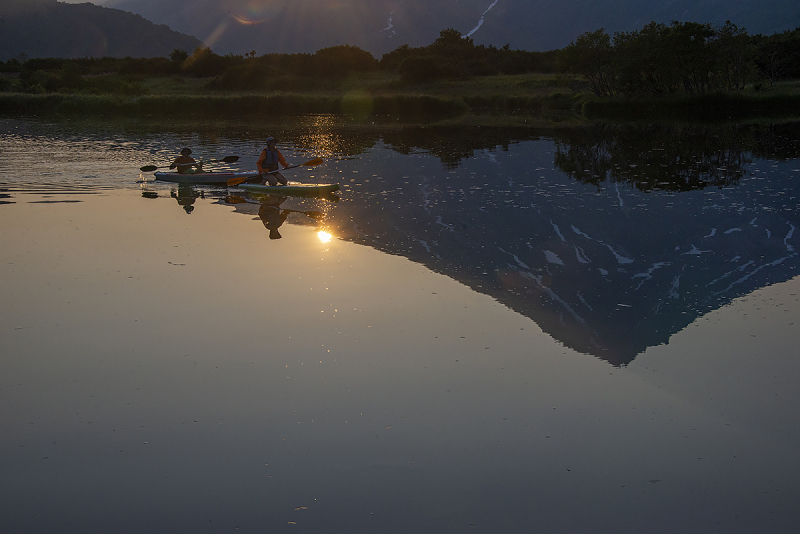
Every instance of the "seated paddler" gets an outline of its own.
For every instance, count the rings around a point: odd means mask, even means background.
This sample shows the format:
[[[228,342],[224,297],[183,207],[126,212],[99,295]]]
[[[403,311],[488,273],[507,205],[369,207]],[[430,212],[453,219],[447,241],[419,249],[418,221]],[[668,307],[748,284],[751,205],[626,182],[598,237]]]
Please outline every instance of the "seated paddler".
[[[170,166],[170,170],[177,168],[177,172],[181,174],[194,174],[202,171],[202,164],[197,162],[195,159],[190,156],[192,152],[190,148],[184,147],[181,151],[181,155],[176,158]]]
[[[273,137],[268,137],[266,140],[267,147],[262,151],[257,163],[257,169],[264,180],[264,184],[275,186],[279,184],[286,185],[288,181],[283,175],[277,172],[282,165],[285,168],[289,166],[280,151],[276,148],[277,140]]]

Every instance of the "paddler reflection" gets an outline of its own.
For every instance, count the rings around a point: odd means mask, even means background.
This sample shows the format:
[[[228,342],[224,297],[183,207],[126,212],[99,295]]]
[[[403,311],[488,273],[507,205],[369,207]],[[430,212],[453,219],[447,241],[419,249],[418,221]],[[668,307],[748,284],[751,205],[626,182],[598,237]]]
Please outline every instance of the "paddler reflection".
[[[269,230],[269,239],[278,239],[283,238],[279,232],[278,229],[287,219],[291,210],[280,210],[281,204],[287,200],[287,197],[267,195],[261,203],[259,210],[259,215],[265,228]]]
[[[204,198],[203,192],[197,190],[189,184],[179,184],[177,192],[173,189],[170,193],[171,197],[176,199],[179,205],[181,205],[187,214],[191,214],[194,209],[194,204],[197,198]]]

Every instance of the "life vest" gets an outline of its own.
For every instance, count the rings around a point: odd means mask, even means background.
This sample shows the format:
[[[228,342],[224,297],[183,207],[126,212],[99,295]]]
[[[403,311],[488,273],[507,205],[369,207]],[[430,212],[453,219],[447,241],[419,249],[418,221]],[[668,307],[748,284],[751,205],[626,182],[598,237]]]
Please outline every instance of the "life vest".
[[[262,165],[265,170],[269,171],[274,171],[279,169],[279,158],[277,149],[273,150],[266,148],[264,149],[265,155],[265,159]]]

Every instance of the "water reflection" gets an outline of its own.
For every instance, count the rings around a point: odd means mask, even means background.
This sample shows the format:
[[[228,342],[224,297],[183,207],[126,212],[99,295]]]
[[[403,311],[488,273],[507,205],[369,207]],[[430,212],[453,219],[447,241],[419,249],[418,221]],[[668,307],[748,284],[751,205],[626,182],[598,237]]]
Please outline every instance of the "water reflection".
[[[514,130],[491,128],[414,128],[353,131],[323,122],[316,133],[286,131],[281,134],[291,148],[308,142],[307,151],[323,155],[328,162],[312,179],[341,182],[345,202],[331,210],[339,196],[319,201],[326,213],[285,204],[287,198],[244,194],[225,197],[240,213],[256,214],[275,240],[283,224],[325,223],[323,240],[330,234],[421,263],[499,301],[531,319],[565,346],[625,366],[648,347],[662,344],[700,316],[758,288],[793,277],[797,267],[797,184],[791,159],[800,156],[798,124],[719,128],[688,126],[599,125],[584,129]],[[182,195],[187,210],[197,197],[195,192]],[[288,218],[293,211],[309,218]]]
[[[244,214],[259,219],[269,234],[269,239],[282,239],[283,237],[279,230],[288,220],[292,224],[313,224],[319,227],[325,223],[326,215],[325,210],[330,211],[325,206],[330,204],[329,200],[314,198],[294,198],[275,195],[241,193],[237,194],[221,189],[208,189],[202,193],[202,198],[214,199],[217,204],[229,205],[234,207],[234,213]],[[309,203],[316,209],[306,209]],[[303,217],[293,218],[292,214],[302,215]],[[331,235],[327,234],[327,241],[331,240]]]
[[[337,236],[414,260],[493,297],[526,316],[567,346],[623,366],[650,346],[661,344],[700,316],[760,287],[788,279],[797,274],[797,176],[789,164],[758,159],[797,157],[797,126],[779,127],[749,127],[729,128],[606,126],[566,132],[509,132],[479,129],[448,135],[423,129],[387,133],[382,146],[413,161],[365,153],[347,190],[346,202],[332,214],[331,224]],[[441,162],[440,169],[430,169],[431,154]]]
[[[170,193],[171,197],[176,199],[179,204],[187,214],[191,214],[195,207],[195,201],[199,198],[204,198],[204,192],[189,184],[180,184],[176,191],[174,188]]]
[[[734,128],[711,131],[708,127],[672,127],[599,125],[575,133],[564,141],[557,141],[555,165],[571,177],[582,182],[598,185],[606,181],[626,182],[643,191],[657,189],[673,191],[690,191],[707,187],[733,185],[745,174],[745,167],[753,160],[747,155],[746,146],[754,146],[746,131]]]
[[[83,130],[48,134],[54,145],[68,151],[63,140],[88,148],[109,147],[138,169],[146,151],[151,161],[185,143],[209,152],[242,154],[238,168],[253,168],[265,134],[277,133],[290,157],[322,156],[327,163],[295,177],[301,181],[338,182],[343,196],[330,195],[321,199],[277,199],[221,188],[178,187],[169,193],[188,214],[205,198],[259,220],[275,239],[288,224],[316,225],[324,240],[330,235],[410,259],[492,297],[529,318],[564,345],[622,366],[649,347],[663,343],[698,317],[760,287],[789,279],[797,273],[798,170],[800,127],[797,123],[722,127],[659,125],[597,125],[587,128],[555,129],[353,127],[326,116],[307,117],[292,125],[188,124],[154,136],[151,124],[128,124],[120,132],[88,134]],[[9,126],[5,126],[10,148],[48,129],[42,125]],[[0,170],[0,185],[12,192],[20,188],[19,181]],[[42,173],[36,186],[71,190]],[[87,166],[83,181],[110,177]],[[153,183],[142,194],[157,195],[165,187]],[[89,165],[73,154],[69,161]]]
[[[574,533],[596,523],[616,532],[649,531],[655,519],[671,518],[663,531],[757,531],[767,517],[784,533],[796,526],[797,391],[792,323],[800,310],[796,270],[798,161],[781,159],[794,145],[778,135],[756,146],[742,145],[742,174],[728,185],[681,190],[661,186],[646,190],[609,175],[593,184],[574,179],[555,165],[557,154],[586,131],[465,129],[453,140],[441,130],[358,131],[353,137],[322,122],[327,164],[303,174],[303,179],[342,184],[341,202],[293,197],[270,205],[286,218],[279,230],[285,239],[270,242],[260,214],[265,200],[233,188],[194,187],[181,195],[174,184],[137,184],[138,168],[155,152],[193,134],[189,128],[160,136],[130,133],[140,148],[125,166],[103,149],[86,156],[68,180],[86,194],[40,193],[53,179],[12,164],[0,136],[0,185],[16,205],[0,205],[8,231],[3,233],[2,396],[3,518],[13,531],[140,531],[155,530],[245,530],[456,532],[479,530],[527,533],[536,522]],[[206,141],[209,152],[248,154],[257,141],[219,135]],[[695,317],[751,290],[794,276],[791,282],[760,291],[670,337]],[[666,339],[672,345],[649,350],[624,371],[563,347],[570,346],[619,365]],[[322,153],[302,128],[291,140],[294,149]],[[188,218],[178,196],[193,200]],[[35,141],[18,155],[39,153]],[[265,278],[265,265],[281,268]]]
[[[269,239],[280,239],[282,237],[278,230],[281,225],[285,222],[289,215],[290,210],[281,210],[280,207],[287,199],[287,197],[269,195],[265,195],[266,199],[263,199],[259,208],[258,214],[264,226],[269,232]]]

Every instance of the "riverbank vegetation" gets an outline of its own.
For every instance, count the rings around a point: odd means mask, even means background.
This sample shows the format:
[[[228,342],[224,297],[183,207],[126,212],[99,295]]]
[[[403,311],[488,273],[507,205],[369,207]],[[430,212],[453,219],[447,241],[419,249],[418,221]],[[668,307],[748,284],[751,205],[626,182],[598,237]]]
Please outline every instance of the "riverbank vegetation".
[[[136,115],[235,115],[325,113],[346,114],[357,120],[380,117],[387,119],[424,118],[437,119],[469,115],[524,116],[571,113],[586,117],[688,117],[717,120],[735,116],[799,116],[800,108],[800,29],[770,36],[752,35],[732,24],[716,27],[706,24],[676,22],[669,25],[650,23],[640,30],[609,35],[603,29],[584,34],[564,49],[545,52],[530,52],[479,45],[448,28],[429,46],[414,48],[404,45],[378,59],[360,48],[349,46],[328,47],[313,54],[218,55],[203,46],[192,53],[175,49],[168,58],[21,58],[0,62],[0,114],[77,113]]]

